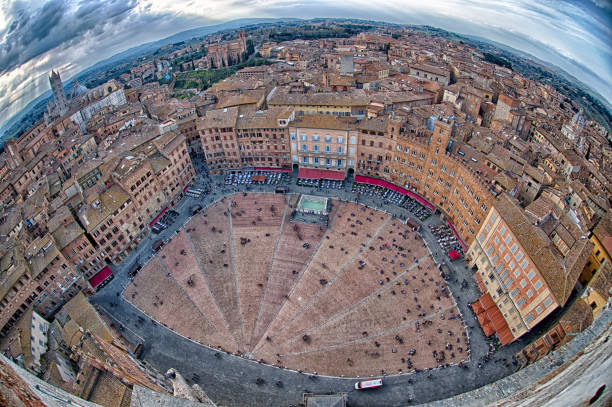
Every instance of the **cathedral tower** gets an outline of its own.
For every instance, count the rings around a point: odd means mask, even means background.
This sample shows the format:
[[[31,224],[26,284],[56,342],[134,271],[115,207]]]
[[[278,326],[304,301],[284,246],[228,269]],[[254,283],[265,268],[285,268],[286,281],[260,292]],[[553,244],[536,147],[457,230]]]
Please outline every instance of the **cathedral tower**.
[[[51,75],[49,79],[50,84],[53,94],[56,111],[62,117],[68,110],[68,104],[62,83],[58,70],[57,72],[52,70]]]

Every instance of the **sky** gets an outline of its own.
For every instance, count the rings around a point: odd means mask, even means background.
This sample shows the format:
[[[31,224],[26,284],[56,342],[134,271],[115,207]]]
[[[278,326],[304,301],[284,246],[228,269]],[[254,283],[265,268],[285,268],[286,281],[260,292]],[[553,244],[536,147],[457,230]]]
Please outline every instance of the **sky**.
[[[531,54],[542,60],[556,65],[573,75],[612,102],[612,0],[376,0],[345,0],[339,3],[323,0],[32,0],[0,0],[0,127],[11,117],[49,88],[48,76],[51,69],[59,69],[64,80],[100,61],[134,46],[164,38],[180,31],[240,18],[269,17],[273,18],[294,17],[300,18],[337,17],[362,18],[404,24],[426,24],[462,34],[474,35],[492,40]]]

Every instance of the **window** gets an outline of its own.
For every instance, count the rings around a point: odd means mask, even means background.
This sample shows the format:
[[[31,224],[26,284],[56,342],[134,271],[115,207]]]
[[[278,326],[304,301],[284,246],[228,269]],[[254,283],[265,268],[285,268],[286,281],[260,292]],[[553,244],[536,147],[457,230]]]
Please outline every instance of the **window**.
[[[541,314],[543,310],[541,306],[538,306],[536,309],[537,314]]]
[[[527,292],[528,297],[531,298],[533,296],[533,292],[530,288]]]
[[[520,284],[522,288],[525,288],[527,284],[527,282],[524,278],[523,280],[521,280]]]
[[[515,269],[513,275],[514,273],[514,276],[518,278],[520,274],[520,273],[519,269]]]
[[[514,298],[519,294],[520,290],[517,288],[516,288],[511,292],[511,296]]]
[[[534,270],[531,270],[528,275],[528,277],[531,281],[535,276],[535,274],[536,274]]]
[[[516,256],[516,260],[519,261],[522,259],[523,255],[524,254],[520,251],[519,251]]]
[[[307,157],[302,157],[302,163],[307,164],[309,163],[309,158]]]
[[[510,249],[513,254],[515,253],[518,248],[517,244],[515,243],[514,243],[511,248],[512,249]]]
[[[315,152],[319,152],[319,145],[313,145],[313,151]]]
[[[534,286],[535,290],[539,290],[542,286],[543,285],[541,280],[538,280],[535,284]]]
[[[504,235],[506,231],[506,227],[504,226],[502,226],[499,231],[500,235],[504,236],[502,235]]]
[[[552,303],[552,299],[553,298],[549,297],[543,302],[545,303],[543,303],[545,307],[549,307]]]
[[[523,297],[522,297],[518,300],[517,305],[519,307],[521,307],[525,305],[526,301],[527,300]]]
[[[319,157],[314,157],[314,164],[319,164]]]
[[[300,140],[305,142],[306,140],[307,142],[307,135],[300,135]]]
[[[343,148],[342,146],[338,146],[337,149],[337,153],[342,154],[343,152]]]
[[[527,323],[530,323],[535,319],[533,314],[529,314],[525,319],[526,324]]]
[[[326,136],[325,135],[324,140],[327,143],[331,143],[332,139],[332,137],[330,136]]]
[[[339,144],[343,144],[344,140],[343,142],[343,137],[337,137],[336,142]]]

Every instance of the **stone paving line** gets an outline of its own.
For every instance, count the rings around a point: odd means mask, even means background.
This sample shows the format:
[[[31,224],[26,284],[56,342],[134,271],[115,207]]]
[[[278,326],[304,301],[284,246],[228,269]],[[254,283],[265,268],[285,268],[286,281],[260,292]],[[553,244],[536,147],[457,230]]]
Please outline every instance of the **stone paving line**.
[[[268,288],[268,284],[270,280],[270,276],[274,262],[271,261],[266,274],[266,278],[262,292],[259,300],[257,316],[256,316],[252,331],[250,334],[251,341],[254,339],[256,329],[258,325],[262,310],[262,304],[263,300]],[[282,233],[286,218],[289,207],[289,202],[290,201],[286,200],[278,235],[276,240],[272,259],[275,258],[279,243],[281,239]],[[284,303],[280,305],[282,309]]]
[[[372,237],[367,242],[365,247],[361,247],[359,250],[326,285],[304,306],[276,332],[278,333],[282,332],[285,328],[312,306],[316,301],[328,288],[332,286],[335,281],[342,275],[365,250],[375,239],[383,228],[387,225],[391,218],[389,218],[378,228]],[[290,297],[296,285],[293,286],[288,295]],[[288,340],[278,344],[279,346],[288,341]],[[320,243],[321,245],[324,241],[324,237]],[[305,268],[307,270],[308,263]]]
[[[230,195],[227,201],[227,207],[230,233],[229,234],[229,243],[232,262],[232,270],[236,300],[237,309],[238,315],[240,322],[240,330],[241,340],[238,344],[239,348],[244,346],[247,340],[244,334],[244,323],[243,321],[240,303],[240,298],[238,286],[238,282],[236,268],[237,263],[235,258],[234,237],[233,225],[232,206],[232,200]],[[212,297],[215,297],[214,293]],[[194,254],[196,253],[194,250]]]
[[[354,309],[364,302],[392,286],[395,283],[406,276],[413,268],[418,266],[420,264],[417,262],[396,276],[388,282],[381,286],[366,296],[340,312],[333,315],[331,317],[317,325],[295,336],[277,344],[279,346],[289,342],[303,335],[313,331],[324,325],[341,317]],[[430,255],[425,255],[419,259],[419,262],[423,261]],[[374,338],[374,335],[369,336]]]
[[[437,312],[420,317],[406,322],[389,329],[370,335],[366,338],[359,338],[336,344],[330,345],[315,349],[284,354],[280,354],[283,356],[297,355],[311,353],[329,349],[333,349],[343,347],[349,344],[362,343],[396,331],[413,325],[419,322],[432,319],[441,314],[454,309],[454,306],[439,309]],[[390,377],[394,375],[386,375]],[[295,337],[291,339],[298,338]]]
[[[190,372],[197,372],[201,379],[200,384],[219,404],[233,406],[251,405],[256,406],[283,406],[299,403],[302,392],[324,393],[342,391],[348,391],[350,406],[396,406],[428,402],[453,396],[491,383],[512,373],[514,368],[501,360],[509,361],[514,353],[523,347],[530,340],[529,335],[497,351],[484,366],[482,370],[475,367],[489,350],[489,346],[468,304],[479,297],[471,274],[463,260],[452,262],[444,260],[454,278],[445,280],[466,325],[470,343],[470,361],[463,364],[469,367],[464,369],[457,366],[437,368],[429,371],[390,376],[385,378],[385,386],[373,392],[355,392],[352,386],[354,379],[317,376],[316,380],[308,379],[308,375],[289,370],[264,365],[254,361],[225,354],[220,359],[214,355],[220,352],[192,341],[169,329],[159,331],[157,326],[135,324],[130,318],[139,314],[138,310],[121,297],[121,292],[128,282],[127,269],[137,259],[145,258],[147,262],[152,259],[151,244],[157,238],[149,234],[119,265],[113,266],[115,278],[91,299],[92,303],[105,306],[106,312],[144,338],[145,346],[144,357],[162,372],[171,367],[178,368],[187,377]],[[191,217],[184,207],[198,204],[206,207],[217,201],[234,193],[253,192],[273,192],[275,185],[225,186],[222,179],[200,177],[196,182],[212,185],[215,191],[201,199],[197,199],[185,196],[174,208],[179,214],[174,223],[157,236],[167,242]],[[289,185],[288,194],[297,193],[326,196],[348,202],[355,202],[355,194],[351,192],[348,185],[343,189],[318,189]],[[446,256],[429,230],[429,225],[439,225],[443,224],[435,214],[419,224],[423,225],[421,235],[428,246],[436,263],[441,262]],[[406,209],[390,204],[385,205],[382,199],[360,195],[358,203],[403,219],[410,215]],[[262,387],[253,385],[254,378],[261,376],[265,379],[276,377],[282,378],[284,385],[282,389],[275,388],[272,381]],[[460,279],[467,279],[470,283],[468,289],[460,289]],[[215,188],[215,181],[221,181],[220,185]],[[295,170],[291,183],[295,183]]]

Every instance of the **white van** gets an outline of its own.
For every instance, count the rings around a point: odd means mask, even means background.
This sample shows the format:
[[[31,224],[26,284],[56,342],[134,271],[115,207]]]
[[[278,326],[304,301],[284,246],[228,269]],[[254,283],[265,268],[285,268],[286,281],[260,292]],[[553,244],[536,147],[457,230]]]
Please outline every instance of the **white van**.
[[[371,380],[362,381],[355,383],[355,389],[359,390],[364,389],[368,389],[372,388],[381,387],[383,384],[382,379],[375,379]]]

